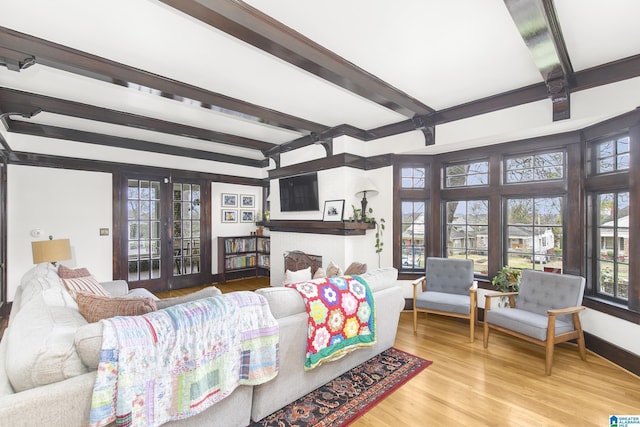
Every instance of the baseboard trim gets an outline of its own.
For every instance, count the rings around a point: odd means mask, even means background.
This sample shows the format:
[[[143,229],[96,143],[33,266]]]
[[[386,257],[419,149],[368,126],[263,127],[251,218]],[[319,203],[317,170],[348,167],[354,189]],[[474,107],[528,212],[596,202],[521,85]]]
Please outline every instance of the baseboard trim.
[[[588,349],[617,365],[625,369],[638,376],[640,376],[640,356],[630,352],[597,336],[584,332],[585,344]]]

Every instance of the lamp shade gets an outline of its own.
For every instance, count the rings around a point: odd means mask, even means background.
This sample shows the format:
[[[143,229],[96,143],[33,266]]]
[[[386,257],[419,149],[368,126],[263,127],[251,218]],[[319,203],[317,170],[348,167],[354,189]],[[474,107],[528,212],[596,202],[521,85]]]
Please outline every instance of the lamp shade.
[[[370,196],[377,194],[378,192],[377,188],[373,182],[370,179],[364,178],[358,181],[357,181],[354,187],[356,197],[361,197],[365,195]]]
[[[57,239],[55,240],[48,240],[32,242],[32,247],[33,263],[38,264],[48,262],[56,262],[62,260],[66,260],[71,258],[70,242],[69,239]]]

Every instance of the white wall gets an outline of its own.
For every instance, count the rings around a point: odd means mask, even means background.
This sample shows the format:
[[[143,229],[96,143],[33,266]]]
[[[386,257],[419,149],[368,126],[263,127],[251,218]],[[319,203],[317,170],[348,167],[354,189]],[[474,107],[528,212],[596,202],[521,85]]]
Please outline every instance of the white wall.
[[[283,256],[286,251],[297,250],[323,257],[323,266],[326,267],[331,260],[344,269],[352,262],[366,262],[369,269],[392,265],[392,254],[393,168],[388,167],[367,171],[344,167],[331,170],[318,172],[318,186],[321,210],[310,212],[280,212],[278,180],[271,180],[271,219],[322,220],[324,201],[345,199],[344,219],[352,215],[352,205],[360,208],[360,199],[355,196],[357,181],[362,177],[369,178],[376,186],[379,191],[378,195],[368,197],[368,207],[373,208],[373,215],[376,219],[384,218],[387,225],[382,237],[384,244],[379,263],[375,248],[375,230],[368,230],[364,236],[342,236],[306,233],[293,233],[271,232],[271,280],[274,285],[281,284],[284,273],[284,261]]]
[[[219,272],[218,263],[218,253],[217,238],[221,236],[239,236],[248,235],[252,232],[256,232],[256,226],[255,222],[248,223],[241,222],[240,215],[241,211],[246,210],[254,211],[254,215],[262,214],[262,189],[257,187],[229,184],[217,183],[213,182],[211,187],[212,207],[212,216],[211,220],[212,228],[212,273],[215,274]],[[228,207],[222,208],[222,193],[229,193],[238,195],[238,207]],[[238,217],[238,222],[234,223],[222,223],[222,213],[223,209],[237,211]],[[239,204],[239,199],[241,195],[254,195],[255,208],[241,208]]]
[[[72,258],[61,263],[71,267],[84,266],[100,280],[112,280],[112,178],[110,173],[92,172],[25,166],[8,165],[7,205],[7,285],[8,301],[12,301],[17,287],[23,274],[33,266],[31,247],[31,241],[47,239],[50,234],[55,238],[70,238]],[[43,237],[38,239],[32,238],[30,232],[34,229],[42,229]],[[109,236],[100,236],[100,228],[107,228],[111,231]]]

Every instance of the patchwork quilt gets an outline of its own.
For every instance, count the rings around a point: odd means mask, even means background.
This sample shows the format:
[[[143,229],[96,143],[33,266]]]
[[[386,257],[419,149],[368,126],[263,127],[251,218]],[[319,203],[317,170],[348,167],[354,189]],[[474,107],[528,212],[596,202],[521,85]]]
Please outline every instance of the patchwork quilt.
[[[306,360],[304,365],[306,370],[312,369],[325,362],[339,359],[348,353],[360,347],[370,346],[376,343],[375,324],[375,307],[372,293],[365,279],[359,276],[338,276],[334,277],[284,285],[296,289],[304,299],[309,318]]]
[[[120,426],[157,426],[171,420],[182,419],[201,412],[227,396],[239,385],[258,385],[277,376],[279,331],[277,322],[271,314],[265,298],[253,292],[235,292],[214,297],[201,299],[139,316],[117,317],[102,320],[104,328],[102,346],[90,413],[90,426],[102,426],[114,421]]]

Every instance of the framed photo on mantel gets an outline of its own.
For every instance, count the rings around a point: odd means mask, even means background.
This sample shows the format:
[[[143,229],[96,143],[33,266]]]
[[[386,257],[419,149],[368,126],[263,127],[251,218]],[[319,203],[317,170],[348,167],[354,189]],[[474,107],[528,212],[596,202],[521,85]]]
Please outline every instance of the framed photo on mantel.
[[[337,222],[343,220],[343,215],[345,199],[341,200],[331,200],[325,201],[323,215],[323,221],[330,222]]]

